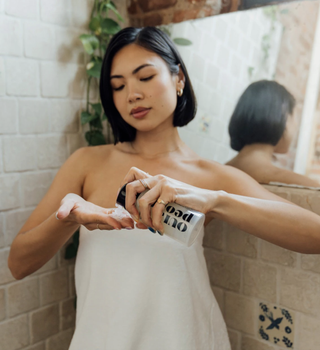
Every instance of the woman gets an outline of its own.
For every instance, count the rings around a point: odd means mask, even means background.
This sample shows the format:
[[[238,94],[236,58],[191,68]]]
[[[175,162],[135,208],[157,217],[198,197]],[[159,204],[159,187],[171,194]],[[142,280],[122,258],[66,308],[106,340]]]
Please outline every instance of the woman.
[[[283,183],[319,187],[320,185],[317,181],[289,170],[279,168],[272,163],[275,158],[274,153],[284,154],[288,152],[297,128],[295,119],[293,112],[295,105],[295,99],[283,86],[274,81],[261,80],[250,85],[248,87],[241,96],[236,106],[229,123],[229,133],[231,141],[231,148],[240,152],[226,164],[237,168],[247,173],[260,183],[280,182]]]
[[[202,249],[203,228],[194,244],[188,248],[164,235],[152,234],[147,228],[163,231],[160,219],[166,203],[173,201],[207,214],[206,223],[213,218],[219,218],[268,241],[293,250],[313,253],[320,252],[319,217],[269,192],[250,177],[237,169],[201,159],[179,139],[177,127],[185,125],[194,117],[196,104],[190,80],[181,57],[169,38],[158,29],[149,27],[142,29],[126,28],[119,32],[110,42],[104,59],[100,85],[101,99],[115,134],[115,144],[80,149],[71,156],[58,172],[48,192],[19,232],[12,245],[9,260],[9,265],[13,275],[20,279],[37,270],[54,255],[81,225],[79,249],[76,264],[77,315],[76,328],[70,350],[104,349],[178,350],[230,350],[226,328],[218,306],[211,290]],[[120,215],[113,209],[119,187],[127,183],[126,209],[132,214]],[[134,206],[136,194],[144,191],[146,186],[151,189],[140,200],[140,215]],[[152,220],[150,209],[155,200],[159,200],[152,208]],[[135,228],[133,218],[139,222]]]

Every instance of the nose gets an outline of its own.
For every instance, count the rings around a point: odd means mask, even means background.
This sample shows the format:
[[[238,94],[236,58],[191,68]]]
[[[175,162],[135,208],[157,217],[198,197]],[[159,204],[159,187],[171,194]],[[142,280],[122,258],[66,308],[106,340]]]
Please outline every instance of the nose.
[[[138,90],[137,87],[136,87],[131,84],[131,86],[128,86],[128,91],[127,102],[129,103],[133,103],[139,100],[143,99],[143,95],[141,91]]]

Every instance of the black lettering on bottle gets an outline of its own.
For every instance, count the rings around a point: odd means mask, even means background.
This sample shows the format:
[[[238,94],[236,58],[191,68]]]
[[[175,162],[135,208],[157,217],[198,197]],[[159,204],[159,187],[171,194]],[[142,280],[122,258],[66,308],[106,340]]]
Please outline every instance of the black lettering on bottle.
[[[183,213],[181,210],[176,210],[174,214],[176,217],[181,217]]]
[[[164,222],[166,224],[168,224],[168,222],[170,218],[171,217],[167,214],[165,217]]]
[[[179,222],[178,226],[177,224],[177,229],[182,232],[185,232],[187,229],[187,225],[185,223],[181,222]]]
[[[170,217],[168,223],[168,225],[170,225],[174,228],[176,227],[178,222],[176,218],[172,217]],[[170,219],[172,223],[170,224],[170,223]]]
[[[167,212],[171,214],[174,213],[175,209],[173,206],[167,206],[166,209]]]
[[[195,215],[191,213],[189,214],[184,214],[182,217],[183,220],[187,222],[190,222],[192,218],[192,217]]]

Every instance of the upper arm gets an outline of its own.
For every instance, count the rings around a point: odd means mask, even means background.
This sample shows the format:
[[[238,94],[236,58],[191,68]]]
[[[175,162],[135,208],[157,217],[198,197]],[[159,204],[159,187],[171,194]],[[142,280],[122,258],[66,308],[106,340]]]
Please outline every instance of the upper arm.
[[[262,199],[279,201],[288,203],[293,205],[293,203],[267,190],[254,179],[242,171],[236,168],[227,165],[223,165],[220,176],[219,183],[219,189],[229,193],[250,197]]]
[[[55,211],[59,208],[61,201],[67,193],[74,193],[82,196],[82,189],[86,174],[87,162],[86,163],[88,150],[87,148],[81,148],[74,152],[66,161],[59,170],[46,194],[34,210],[19,232],[19,233],[27,231],[35,227],[40,224],[50,216]]]

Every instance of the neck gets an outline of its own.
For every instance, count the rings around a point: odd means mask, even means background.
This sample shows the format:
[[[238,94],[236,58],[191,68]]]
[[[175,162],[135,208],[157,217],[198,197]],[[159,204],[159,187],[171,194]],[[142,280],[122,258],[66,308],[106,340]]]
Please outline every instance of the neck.
[[[244,146],[242,150],[239,153],[239,157],[256,156],[258,156],[260,160],[265,160],[263,161],[271,162],[275,160],[276,158],[274,154],[274,152],[275,146],[268,144],[262,144],[257,143],[253,144]]]
[[[163,130],[156,130],[145,132],[137,131],[135,140],[129,144],[131,146],[132,152],[141,156],[149,158],[153,158],[157,156],[164,156],[170,153],[177,152],[185,145],[180,138],[178,133],[177,128],[171,127],[173,128],[166,128]]]

